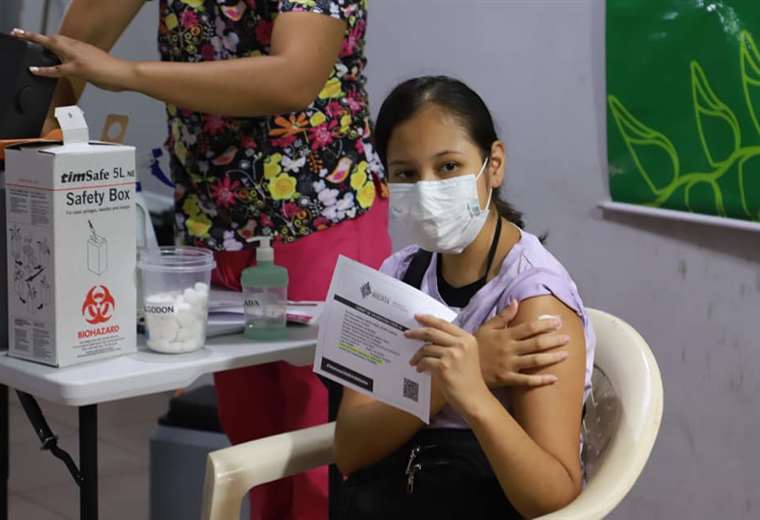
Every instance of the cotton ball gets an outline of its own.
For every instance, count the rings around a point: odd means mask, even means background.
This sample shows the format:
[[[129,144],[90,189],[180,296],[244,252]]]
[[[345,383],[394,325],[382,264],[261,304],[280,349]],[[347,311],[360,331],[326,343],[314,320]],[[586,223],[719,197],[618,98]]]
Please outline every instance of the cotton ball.
[[[205,343],[206,337],[206,328],[205,323],[199,323],[197,327],[194,330],[195,335],[194,336],[196,339],[202,343]]]
[[[197,291],[193,288],[186,288],[183,292],[183,297],[185,301],[191,304],[195,304],[197,302],[201,301],[205,296],[205,294],[199,291]]]
[[[190,289],[186,289],[183,295],[185,300],[192,305],[198,307],[200,306],[205,307],[207,303],[208,297],[208,292],[198,291],[188,288]]]
[[[177,322],[172,314],[148,313],[146,315],[146,323],[149,337],[153,338],[171,340],[176,336],[179,326]]]
[[[175,312],[174,316],[176,320],[180,327],[185,328],[193,326],[197,319],[193,309],[193,306],[187,303],[175,306]]]
[[[197,321],[197,317],[190,311],[177,315],[177,322],[179,326],[183,329],[190,329],[194,327]]]
[[[194,336],[194,330],[190,328],[180,328],[176,337],[176,342],[181,342],[186,341],[190,339]]]
[[[170,293],[155,293],[146,297],[145,302],[152,305],[169,304],[173,303],[174,299]]]
[[[168,341],[174,341],[180,328],[178,324],[175,320],[171,319],[166,319],[159,327],[159,337]]]
[[[207,317],[208,310],[206,305],[201,305],[192,307],[192,312],[196,319],[200,321],[206,321]]]
[[[163,330],[166,326],[167,320],[167,316],[153,313],[148,313],[145,318],[148,331],[149,335],[153,336],[157,335],[159,330]]]
[[[146,299],[146,306],[156,306],[155,312],[146,313],[146,324],[148,332],[148,347],[161,352],[172,353],[188,352],[197,350],[205,344],[205,327],[207,318],[208,296],[208,288],[206,284],[199,283],[180,291],[157,293]]]
[[[184,352],[184,348],[183,343],[178,341],[175,341],[170,344],[171,352],[174,353],[182,353]]]
[[[197,350],[198,346],[197,345],[197,341],[193,340],[186,340],[184,341],[178,341],[172,344],[172,346],[175,352],[182,353]]]
[[[181,342],[193,340],[198,340],[203,334],[203,329],[201,325],[196,323],[188,327],[184,327],[179,330],[176,337],[176,341]]]
[[[192,305],[192,312],[198,316],[205,321],[208,308],[208,300],[207,296],[203,296],[189,303]]]
[[[193,309],[193,304],[185,301],[178,301],[174,306],[174,315],[177,316],[182,314],[186,314]]]
[[[152,338],[147,341],[148,347],[156,351],[163,352],[169,352],[169,341],[162,339],[154,339]]]
[[[205,343],[205,342],[202,338],[197,337],[189,341],[185,343],[185,345],[187,350],[197,350],[201,348],[202,348]]]

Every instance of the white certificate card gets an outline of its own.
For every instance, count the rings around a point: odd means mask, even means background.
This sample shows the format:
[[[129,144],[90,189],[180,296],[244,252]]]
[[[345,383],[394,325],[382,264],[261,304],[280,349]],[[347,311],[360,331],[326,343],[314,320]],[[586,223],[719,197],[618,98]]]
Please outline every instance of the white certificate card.
[[[424,344],[418,340],[407,339],[403,334],[406,329],[420,327],[414,318],[415,314],[430,314],[451,322],[457,314],[438,301],[401,281],[342,256],[338,260],[319,323],[318,341],[314,363],[315,372],[340,384],[408,412],[429,424],[431,379],[429,373],[419,373],[408,363],[414,354]]]

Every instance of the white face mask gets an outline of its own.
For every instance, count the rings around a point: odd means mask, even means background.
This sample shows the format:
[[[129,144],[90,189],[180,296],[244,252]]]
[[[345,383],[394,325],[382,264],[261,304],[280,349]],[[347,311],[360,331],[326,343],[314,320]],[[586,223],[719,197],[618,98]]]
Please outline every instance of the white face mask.
[[[488,164],[487,157],[478,174],[460,176],[445,180],[421,181],[412,184],[390,183],[390,213],[392,224],[405,228],[410,234],[415,243],[427,251],[451,254],[458,254],[474,241],[486,222],[492,194],[490,189],[486,208],[481,209],[477,186],[477,182]]]

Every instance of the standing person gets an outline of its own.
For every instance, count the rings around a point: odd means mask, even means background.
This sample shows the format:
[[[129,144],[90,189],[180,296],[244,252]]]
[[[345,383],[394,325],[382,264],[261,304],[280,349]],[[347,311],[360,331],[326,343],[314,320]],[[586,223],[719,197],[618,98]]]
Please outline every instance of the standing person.
[[[116,58],[108,53],[145,0],[72,0],[58,35],[50,37],[18,30],[13,34],[47,47],[61,58],[61,66],[33,70],[37,75],[61,78],[53,106],[76,103],[87,81],[106,90],[139,92],[165,102],[169,129],[168,146],[176,188],[175,207],[178,241],[214,250],[218,267],[212,281],[225,287],[239,289],[241,270],[255,262],[255,251],[247,241],[256,235],[276,236],[275,261],[290,271],[289,299],[320,300],[325,297],[337,258],[340,253],[376,268],[391,251],[387,227],[387,192],[381,164],[373,151],[366,90],[364,40],[367,21],[367,0],[160,0],[159,45],[162,62],[130,61]],[[327,422],[327,392],[308,367],[299,368],[283,363],[224,372],[216,377],[221,422],[233,443]],[[326,518],[327,473],[324,469],[257,488],[252,494],[252,518],[281,520]]]

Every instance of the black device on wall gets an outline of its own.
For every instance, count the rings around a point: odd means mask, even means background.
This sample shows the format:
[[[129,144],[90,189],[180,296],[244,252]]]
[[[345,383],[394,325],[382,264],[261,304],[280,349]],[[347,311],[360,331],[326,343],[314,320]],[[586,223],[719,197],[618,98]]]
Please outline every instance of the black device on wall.
[[[60,63],[57,57],[40,46],[6,34],[0,34],[0,139],[39,138],[58,80],[34,76],[29,70],[29,66],[53,66]]]

